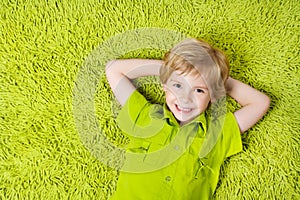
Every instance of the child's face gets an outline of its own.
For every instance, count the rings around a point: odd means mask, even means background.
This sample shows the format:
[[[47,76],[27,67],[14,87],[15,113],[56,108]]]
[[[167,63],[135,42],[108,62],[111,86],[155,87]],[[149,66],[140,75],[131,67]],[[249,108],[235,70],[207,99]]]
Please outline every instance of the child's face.
[[[180,123],[181,126],[188,123],[201,114],[207,108],[210,101],[210,96],[207,85],[203,79],[200,75],[184,74],[180,75],[180,71],[174,71],[171,75],[168,80],[164,86],[164,90],[166,94],[166,102],[168,107],[175,117]]]

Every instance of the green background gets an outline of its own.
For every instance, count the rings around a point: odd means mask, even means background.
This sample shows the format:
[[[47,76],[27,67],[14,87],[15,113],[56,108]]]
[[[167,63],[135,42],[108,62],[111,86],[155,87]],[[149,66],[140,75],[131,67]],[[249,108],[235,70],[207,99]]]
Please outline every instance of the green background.
[[[1,0],[0,5],[0,182],[0,199],[107,199],[115,189],[118,176],[117,170],[108,167],[92,156],[82,143],[75,125],[72,107],[72,91],[77,74],[89,54],[103,42],[116,35],[135,28],[150,27],[167,28],[190,36],[204,39],[223,50],[229,58],[231,66],[231,76],[244,82],[269,95],[272,101],[270,109],[263,119],[243,135],[244,151],[226,161],[222,168],[219,184],[214,199],[300,199],[299,178],[300,165],[299,160],[300,82],[299,59],[299,21],[300,5],[299,1],[237,0],[218,1],[192,0],[181,1],[177,0],[105,1],[64,0],[60,1],[31,1],[27,0],[15,1]],[[116,126],[110,105],[112,94],[104,77],[99,82],[95,103],[97,116],[102,127],[116,145],[122,145],[127,142]],[[123,56],[160,59],[163,55],[162,51],[145,50],[141,49]],[[154,85],[149,84],[144,90],[155,99],[160,90]],[[234,109],[239,106],[229,98],[229,108]]]

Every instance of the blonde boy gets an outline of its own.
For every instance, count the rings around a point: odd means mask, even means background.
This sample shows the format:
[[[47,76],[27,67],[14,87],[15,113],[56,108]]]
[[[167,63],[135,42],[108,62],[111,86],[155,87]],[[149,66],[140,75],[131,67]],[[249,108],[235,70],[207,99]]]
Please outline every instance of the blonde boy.
[[[267,111],[270,101],[266,95],[239,81],[229,77],[229,64],[224,54],[204,41],[195,39],[186,39],[178,44],[165,54],[163,61],[142,59],[115,60],[108,63],[106,69],[107,79],[117,99],[123,107],[117,119],[120,127],[130,138],[130,142],[127,148],[128,152],[144,153],[143,166],[155,166],[141,173],[127,172],[121,172],[116,191],[112,199],[133,200],[137,199],[148,200],[160,199],[167,200],[211,199],[217,186],[220,167],[225,159],[241,151],[242,147],[240,134],[252,127]],[[136,89],[131,80],[142,76],[159,75],[165,94],[166,101],[163,107],[150,103]],[[235,99],[242,107],[233,113],[227,112],[224,117],[220,130],[214,130],[219,133],[208,133],[210,124],[205,113],[210,104],[216,102],[227,94]],[[211,150],[203,157],[199,157],[199,153],[207,137],[207,133],[219,135]],[[153,152],[157,152],[166,146],[172,147],[168,152],[156,157],[147,156]],[[160,164],[169,159],[167,154],[179,156],[171,162],[165,162],[165,166]],[[158,129],[153,127],[160,124]],[[155,132],[146,137],[151,131]]]

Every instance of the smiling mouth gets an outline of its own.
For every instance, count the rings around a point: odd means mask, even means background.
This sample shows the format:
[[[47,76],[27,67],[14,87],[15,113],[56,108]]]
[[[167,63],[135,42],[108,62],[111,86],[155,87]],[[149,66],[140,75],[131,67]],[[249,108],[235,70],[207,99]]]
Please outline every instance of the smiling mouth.
[[[185,108],[178,106],[180,105],[175,104],[176,109],[180,112],[187,113],[191,112],[193,110],[190,108]]]

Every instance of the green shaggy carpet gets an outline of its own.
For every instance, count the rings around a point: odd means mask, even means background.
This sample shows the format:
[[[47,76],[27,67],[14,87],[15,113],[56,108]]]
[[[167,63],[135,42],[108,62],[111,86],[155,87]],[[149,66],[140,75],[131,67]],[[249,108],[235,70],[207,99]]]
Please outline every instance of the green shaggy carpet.
[[[299,160],[300,104],[299,37],[300,3],[296,0],[285,1],[277,0],[222,0],[218,1],[208,0],[142,0],[139,4],[135,1],[91,0],[56,1],[2,0],[0,4],[0,164],[0,199],[107,199],[115,189],[119,171],[100,161],[102,150],[91,152],[86,144],[96,142],[100,139],[83,138],[79,132],[74,111],[80,114],[74,99],[75,83],[87,58],[99,45],[117,35],[133,29],[153,27],[171,30],[194,37],[202,38],[225,51],[231,63],[231,76],[244,82],[264,92],[272,98],[271,108],[262,120],[243,135],[244,151],[226,161],[222,168],[219,184],[214,199],[300,199],[299,178],[300,165]],[[94,99],[97,121],[112,144],[122,147],[127,141],[115,124],[115,113],[118,109],[113,100],[111,91],[104,76],[97,79]],[[136,49],[123,55],[109,54],[127,58],[133,57],[161,59],[165,50],[164,48],[156,50],[149,49]],[[145,79],[140,89],[153,101],[161,102],[161,91],[154,79]],[[234,110],[239,106],[231,99],[228,99],[228,108]],[[99,62],[98,67],[103,69],[103,63]],[[86,84],[90,84],[87,77]],[[93,75],[93,71],[88,72]]]

